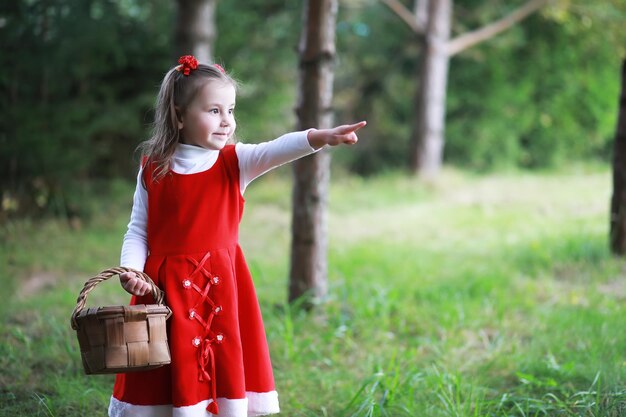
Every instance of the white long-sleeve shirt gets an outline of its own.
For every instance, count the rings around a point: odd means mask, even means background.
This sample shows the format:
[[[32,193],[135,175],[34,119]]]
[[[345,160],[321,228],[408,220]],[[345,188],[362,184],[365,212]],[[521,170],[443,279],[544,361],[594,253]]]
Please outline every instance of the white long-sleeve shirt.
[[[274,168],[315,152],[309,143],[307,137],[308,130],[286,134],[274,140],[258,144],[249,144],[237,143],[235,149],[238,159],[240,174],[240,187],[242,195],[250,183],[255,179]],[[142,170],[140,169],[137,178],[137,183],[133,199],[133,205],[127,231],[124,237],[121,253],[121,265],[142,271],[148,254],[147,235],[148,199],[147,192],[142,183]],[[218,158],[219,151],[207,149],[191,145],[178,144],[172,159],[171,168],[174,172],[181,174],[192,174],[205,171],[211,168]]]

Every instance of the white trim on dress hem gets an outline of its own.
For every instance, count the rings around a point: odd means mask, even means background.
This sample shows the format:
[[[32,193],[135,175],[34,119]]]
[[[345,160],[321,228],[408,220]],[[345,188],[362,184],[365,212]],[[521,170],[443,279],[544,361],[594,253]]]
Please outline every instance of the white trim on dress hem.
[[[136,405],[124,402],[112,397],[111,399],[108,411],[109,417],[210,417],[214,415],[205,410],[211,400],[202,401],[194,405],[179,407],[174,407],[171,405]],[[237,399],[217,398],[219,409],[218,417],[255,417],[278,413],[280,412],[277,391],[260,393],[254,392],[246,392],[246,398],[242,399]]]

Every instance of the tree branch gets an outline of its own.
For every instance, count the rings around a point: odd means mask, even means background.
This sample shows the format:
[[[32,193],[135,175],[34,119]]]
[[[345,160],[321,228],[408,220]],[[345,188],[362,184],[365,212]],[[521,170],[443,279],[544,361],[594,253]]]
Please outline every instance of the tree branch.
[[[447,52],[450,57],[479,43],[487,40],[508,29],[548,3],[551,0],[531,0],[522,6],[503,18],[497,21],[487,25],[481,28],[461,35],[449,41],[447,45]]]
[[[428,21],[428,17],[429,1],[435,1],[433,0],[415,0],[414,7],[414,14],[415,20],[418,26],[421,27],[423,32],[425,32]]]
[[[407,24],[413,32],[417,34],[421,34],[425,32],[425,27],[421,24],[417,20],[414,14],[408,9],[398,0],[381,0],[387,6]]]

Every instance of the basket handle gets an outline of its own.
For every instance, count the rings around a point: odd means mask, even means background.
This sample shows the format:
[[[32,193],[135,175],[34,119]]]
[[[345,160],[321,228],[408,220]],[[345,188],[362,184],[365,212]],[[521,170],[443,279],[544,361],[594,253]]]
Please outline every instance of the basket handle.
[[[138,278],[143,280],[150,284],[152,296],[157,304],[163,304],[164,294],[162,290],[157,287],[146,273],[127,267],[115,267],[103,271],[86,281],[84,286],[77,299],[77,304],[71,316],[71,325],[75,331],[78,327],[76,318],[84,308],[86,301],[87,295],[98,284],[116,275],[119,275],[126,272],[134,272]]]

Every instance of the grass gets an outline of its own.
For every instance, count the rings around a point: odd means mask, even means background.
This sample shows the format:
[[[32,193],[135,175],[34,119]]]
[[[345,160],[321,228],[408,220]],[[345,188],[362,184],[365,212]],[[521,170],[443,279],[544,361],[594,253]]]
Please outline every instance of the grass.
[[[624,327],[626,288],[624,260],[612,257],[607,248],[608,206],[611,182],[608,170],[578,168],[565,172],[533,174],[521,173],[475,176],[447,170],[437,185],[428,185],[395,173],[367,180],[336,175],[331,186],[329,225],[329,298],[309,314],[285,304],[288,266],[290,185],[284,170],[262,179],[249,188],[241,237],[263,309],[283,415],[300,417],[319,416],[354,417],[377,416],[565,416],[614,417],[626,415],[626,333]],[[116,262],[127,218],[132,187],[117,183],[116,200],[101,201],[93,218],[77,229],[58,221],[9,223],[1,228],[0,285],[10,293],[0,307],[0,416],[64,416],[105,415],[113,379],[109,376],[83,376],[75,336],[69,327],[69,316],[85,279]],[[91,305],[119,304],[127,300],[115,282],[106,282],[89,296]]]

